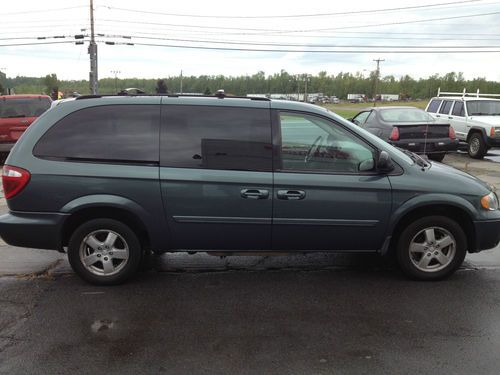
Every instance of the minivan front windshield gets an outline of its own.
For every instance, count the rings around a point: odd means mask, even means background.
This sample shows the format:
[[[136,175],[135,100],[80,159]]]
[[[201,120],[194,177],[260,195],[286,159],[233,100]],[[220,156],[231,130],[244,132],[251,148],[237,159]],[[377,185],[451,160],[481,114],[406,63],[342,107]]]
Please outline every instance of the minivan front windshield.
[[[475,101],[467,101],[466,105],[467,105],[468,116],[500,116],[500,100],[477,100]]]

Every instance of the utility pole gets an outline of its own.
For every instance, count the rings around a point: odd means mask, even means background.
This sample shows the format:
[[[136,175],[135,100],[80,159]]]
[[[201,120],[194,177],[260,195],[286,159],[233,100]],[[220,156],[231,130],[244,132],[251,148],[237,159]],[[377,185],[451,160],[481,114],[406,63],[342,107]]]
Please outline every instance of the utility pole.
[[[180,76],[180,94],[184,93],[183,92],[183,72],[181,69]]]
[[[95,41],[94,22],[94,15],[93,0],[90,0],[90,13],[91,33],[91,37],[88,52],[90,56],[90,71],[89,75],[90,89],[92,95],[98,95],[98,76],[97,53],[97,45]]]
[[[308,85],[309,75],[307,74],[304,75],[305,79],[304,96],[304,102],[307,103],[308,101]]]
[[[118,93],[117,84],[117,75],[121,73],[121,71],[117,70],[113,70],[110,72],[114,74],[115,84],[115,93]]]
[[[380,62],[384,62],[386,60],[378,58],[373,60],[374,61],[377,63],[376,73],[375,82],[375,95],[374,106],[376,106],[377,96],[378,86],[380,73],[380,69],[379,66]]]

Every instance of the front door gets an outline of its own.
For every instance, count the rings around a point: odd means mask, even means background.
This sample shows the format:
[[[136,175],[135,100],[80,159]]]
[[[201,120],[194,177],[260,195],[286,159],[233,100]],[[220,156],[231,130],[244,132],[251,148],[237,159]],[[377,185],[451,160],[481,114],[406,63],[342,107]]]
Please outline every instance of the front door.
[[[295,112],[282,112],[276,114],[274,118],[277,123],[274,128],[278,135],[278,154],[274,176],[273,249],[280,250],[376,250],[382,247],[388,221],[390,216],[392,195],[388,177],[375,172],[374,165],[375,149],[346,128],[326,118]]]
[[[272,187],[272,147],[269,102],[256,103],[257,108],[243,108],[228,106],[174,105],[168,102],[176,102],[176,98],[163,98],[162,113],[160,158],[160,177],[163,202],[171,239],[171,248],[209,250],[256,250],[269,249],[271,245]]]

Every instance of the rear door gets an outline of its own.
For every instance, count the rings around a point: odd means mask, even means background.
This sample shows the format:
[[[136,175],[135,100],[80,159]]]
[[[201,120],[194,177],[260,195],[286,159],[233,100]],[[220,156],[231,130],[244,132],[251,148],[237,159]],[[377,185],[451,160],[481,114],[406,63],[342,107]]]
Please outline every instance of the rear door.
[[[376,250],[382,247],[384,236],[391,210],[392,193],[388,177],[375,172],[372,164],[376,151],[373,147],[339,124],[323,117],[297,112],[280,111],[274,114],[273,121],[277,142],[274,182],[275,189],[273,215],[273,250]]]
[[[271,248],[272,186],[272,147],[269,102],[255,102],[253,108],[232,106],[227,103],[230,99],[221,99],[220,105],[178,105],[175,98],[163,98],[161,134],[161,159],[160,177],[164,208],[173,242],[173,247],[179,249],[229,250],[262,250]]]

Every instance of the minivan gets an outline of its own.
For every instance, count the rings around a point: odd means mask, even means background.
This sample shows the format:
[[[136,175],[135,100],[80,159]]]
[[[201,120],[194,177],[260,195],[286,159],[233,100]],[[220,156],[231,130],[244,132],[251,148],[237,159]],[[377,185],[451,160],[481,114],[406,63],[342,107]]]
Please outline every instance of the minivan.
[[[474,177],[439,163],[425,160],[411,152],[398,149],[324,108],[304,103],[254,98],[236,98],[219,94],[215,97],[167,95],[85,96],[56,107],[42,115],[13,148],[4,166],[2,180],[10,213],[0,216],[0,236],[10,245],[67,252],[69,261],[76,273],[89,282],[102,285],[117,284],[130,278],[137,270],[145,254],[183,251],[243,255],[258,252],[300,253],[312,251],[361,252],[395,256],[404,274],[419,280],[437,280],[449,276],[462,264],[466,253],[495,247],[500,239],[500,215],[497,196],[488,185]]]

